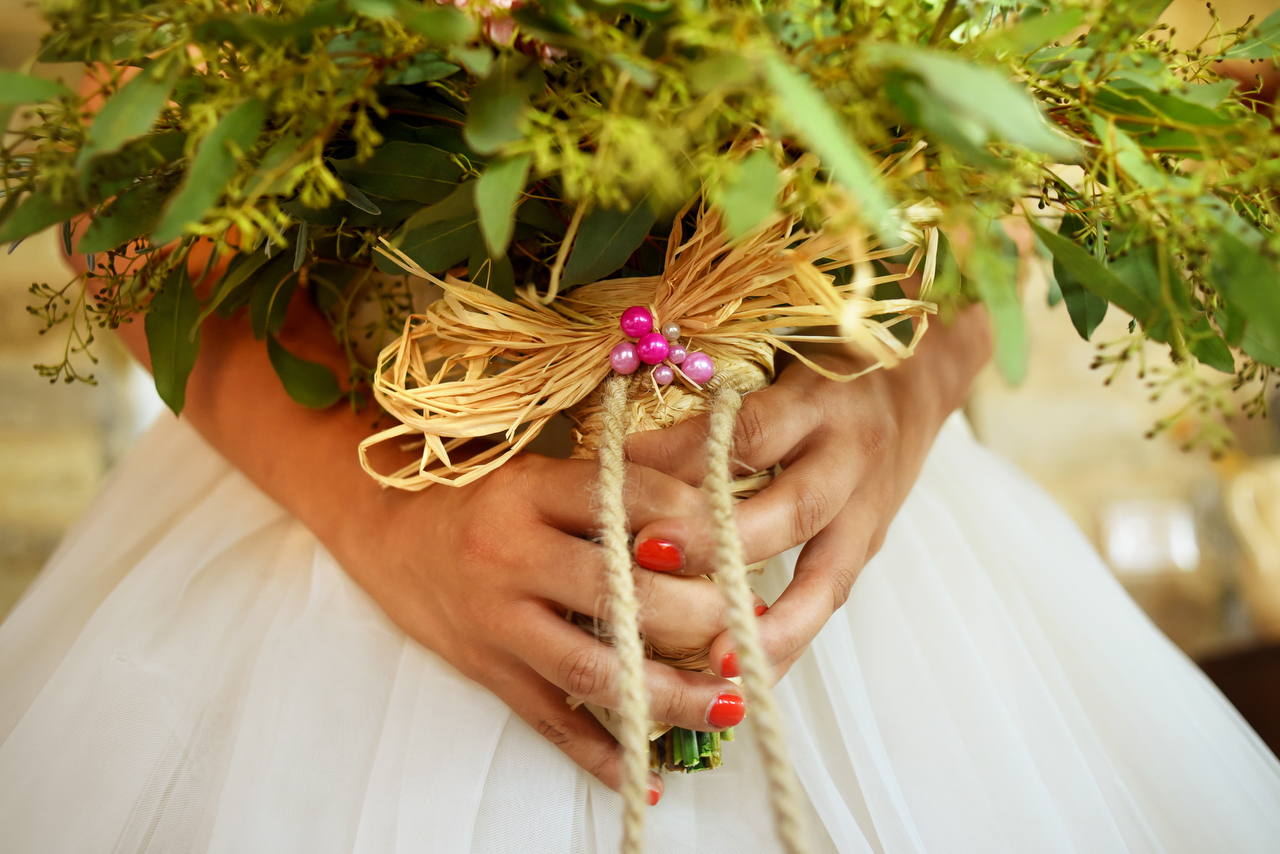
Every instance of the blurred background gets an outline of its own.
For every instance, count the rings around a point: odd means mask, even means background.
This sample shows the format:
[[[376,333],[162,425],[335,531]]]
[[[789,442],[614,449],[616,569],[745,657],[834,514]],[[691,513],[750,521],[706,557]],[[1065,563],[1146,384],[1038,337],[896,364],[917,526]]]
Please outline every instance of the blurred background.
[[[1062,305],[1048,307],[1045,272],[1028,263],[1023,294],[1031,340],[1027,380],[1011,389],[991,370],[981,378],[966,411],[979,437],[1051,491],[1092,540],[1120,580],[1163,631],[1205,669],[1275,750],[1280,753],[1280,434],[1277,419],[1234,419],[1238,447],[1215,461],[1204,448],[1186,452],[1180,447],[1197,429],[1190,420],[1152,439],[1143,437],[1154,423],[1180,406],[1175,392],[1152,403],[1149,388],[1130,368],[1104,387],[1104,372],[1089,369],[1097,348],[1077,336]],[[60,255],[55,230],[29,239],[0,259],[0,619],[5,615],[134,440],[163,409],[143,372],[112,336],[103,334],[94,347],[96,385],[47,383],[32,365],[60,361],[66,335],[59,329],[41,336],[42,322],[27,310],[32,282],[62,285],[71,275]],[[0,0],[0,69],[18,69],[36,52],[43,25],[31,2]],[[1203,0],[1176,0],[1165,15],[1181,43],[1197,42],[1213,23]],[[1226,27],[1240,26],[1250,14],[1261,18],[1280,6],[1280,0],[1230,0],[1213,4]],[[1115,309],[1093,336],[1097,343],[1122,337],[1126,322]],[[33,72],[75,85],[79,72],[75,66],[37,65]]]

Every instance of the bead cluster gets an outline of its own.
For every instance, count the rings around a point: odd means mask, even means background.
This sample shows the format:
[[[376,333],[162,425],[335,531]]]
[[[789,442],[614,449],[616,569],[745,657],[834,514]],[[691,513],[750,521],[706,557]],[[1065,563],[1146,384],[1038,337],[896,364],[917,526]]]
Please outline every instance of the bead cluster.
[[[652,377],[659,386],[669,385],[676,378],[672,365],[679,365],[683,374],[692,382],[701,385],[710,380],[715,372],[714,363],[708,355],[700,351],[689,352],[677,341],[681,331],[678,323],[670,322],[663,324],[660,331],[654,331],[654,317],[645,307],[633,306],[624,311],[620,320],[620,328],[629,338],[638,339],[633,343],[628,341],[618,344],[609,355],[611,367],[618,373],[628,375],[637,371],[642,363],[653,366]]]

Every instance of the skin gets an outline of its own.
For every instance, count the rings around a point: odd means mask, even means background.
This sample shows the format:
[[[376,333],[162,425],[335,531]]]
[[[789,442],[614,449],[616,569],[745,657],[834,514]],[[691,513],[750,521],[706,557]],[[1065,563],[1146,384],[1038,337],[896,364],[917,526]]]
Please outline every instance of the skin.
[[[244,317],[225,320],[214,316],[203,324],[200,357],[189,381],[184,416],[217,451],[305,525],[402,630],[495,694],[587,771],[615,790],[622,784],[617,742],[583,709],[569,709],[566,694],[616,708],[619,669],[610,649],[563,619],[565,608],[596,615],[607,597],[602,549],[593,543],[596,464],[524,454],[466,488],[433,487],[416,494],[381,488],[359,468],[355,446],[371,431],[375,415],[342,407],[311,411],[288,399]],[[782,475],[736,510],[748,561],[762,560],[806,541],[791,585],[759,621],[763,641],[780,677],[839,607],[909,491],[941,423],[963,400],[992,346],[984,312],[972,307],[950,328],[935,324],[914,357],[892,370],[878,371],[849,384],[826,380],[798,363],[783,367],[774,386],[746,397],[734,442],[744,472],[781,463]],[[731,649],[721,596],[713,583],[697,575],[712,572],[708,518],[700,491],[705,419],[695,419],[673,428],[629,437],[626,499],[636,542],[657,537],[679,545],[686,559],[680,573],[636,572],[644,632],[663,644],[693,647],[711,644],[713,663]],[[706,714],[719,693],[741,694],[740,687],[716,675],[688,673],[650,662],[645,669],[653,719],[710,732]],[[294,300],[280,338],[287,349],[345,374],[345,363],[321,317],[305,299]],[[144,365],[150,365],[141,321],[122,326],[120,336]],[[858,365],[857,357],[829,347],[812,356],[846,372]],[[661,778],[651,774],[652,797],[661,795]]]

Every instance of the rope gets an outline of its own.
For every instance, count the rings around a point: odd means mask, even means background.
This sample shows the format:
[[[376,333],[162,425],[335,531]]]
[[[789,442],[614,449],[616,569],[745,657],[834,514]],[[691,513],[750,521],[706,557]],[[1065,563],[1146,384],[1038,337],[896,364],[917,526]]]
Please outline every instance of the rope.
[[[788,854],[802,854],[808,850],[801,813],[799,785],[788,758],[780,713],[771,692],[772,668],[760,643],[754,611],[754,604],[733,512],[734,503],[729,462],[734,429],[743,398],[741,389],[734,383],[725,383],[716,394],[711,412],[708,445],[708,471],[703,487],[709,496],[716,546],[717,578],[728,604],[728,621],[736,645],[744,686],[753,709],[756,735],[770,789],[770,801],[779,838]]]
[[[643,676],[644,648],[639,629],[639,606],[635,592],[624,498],[625,473],[623,442],[626,432],[629,377],[614,376],[605,381],[603,408],[603,434],[600,446],[600,482],[602,541],[605,551],[610,598],[610,621],[613,627],[613,642],[621,664],[620,742],[623,749],[624,834],[621,854],[638,854],[642,851],[644,810],[647,800],[647,777],[649,764],[648,707]]]

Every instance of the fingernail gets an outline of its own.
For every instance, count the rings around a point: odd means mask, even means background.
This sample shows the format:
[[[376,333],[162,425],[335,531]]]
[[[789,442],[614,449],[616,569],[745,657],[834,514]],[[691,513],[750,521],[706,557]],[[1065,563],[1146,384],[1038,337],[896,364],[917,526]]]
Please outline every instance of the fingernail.
[[[661,792],[654,784],[650,783],[648,786],[648,802],[649,806],[656,806],[659,801],[661,796]]]
[[[720,675],[724,678],[731,678],[739,676],[739,669],[736,652],[732,650],[725,653],[722,658]]]
[[[666,540],[654,539],[649,539],[640,543],[636,551],[636,559],[640,566],[653,571],[669,572],[682,568],[684,564],[684,557],[678,546]]]
[[[768,611],[768,605],[760,604],[755,607],[755,616],[759,617]]]
[[[715,698],[710,705],[706,714],[706,721],[711,727],[724,728],[735,726],[741,722],[745,715],[745,706],[743,698],[735,694],[722,693]]]

